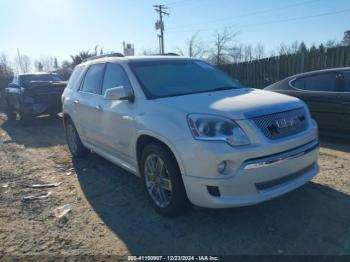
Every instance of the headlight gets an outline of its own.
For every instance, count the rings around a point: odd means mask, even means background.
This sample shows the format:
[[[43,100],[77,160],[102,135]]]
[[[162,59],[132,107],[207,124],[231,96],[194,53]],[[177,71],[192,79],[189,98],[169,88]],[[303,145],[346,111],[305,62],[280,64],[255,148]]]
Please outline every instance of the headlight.
[[[188,123],[191,131],[195,139],[201,140],[220,141],[225,141],[229,144],[233,146],[239,146],[246,145],[250,144],[249,140],[244,132],[238,125],[238,124],[231,120],[223,117],[217,116],[196,114],[188,115]]]

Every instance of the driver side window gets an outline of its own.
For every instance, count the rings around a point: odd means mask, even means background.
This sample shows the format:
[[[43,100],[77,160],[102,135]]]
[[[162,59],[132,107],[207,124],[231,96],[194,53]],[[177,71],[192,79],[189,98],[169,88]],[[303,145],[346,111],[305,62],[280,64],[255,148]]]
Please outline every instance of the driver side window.
[[[104,95],[107,89],[109,89],[115,87],[122,86],[126,89],[131,89],[131,85],[129,80],[124,70],[121,65],[112,63],[108,63],[105,72],[103,83],[102,91],[102,95]]]

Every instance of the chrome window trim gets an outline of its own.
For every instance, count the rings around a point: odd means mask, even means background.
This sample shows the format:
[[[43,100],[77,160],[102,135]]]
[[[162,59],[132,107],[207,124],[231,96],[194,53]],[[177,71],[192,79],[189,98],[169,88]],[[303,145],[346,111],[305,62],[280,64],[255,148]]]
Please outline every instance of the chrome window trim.
[[[315,92],[333,93],[337,93],[341,94],[345,92],[337,91],[328,91],[314,90],[310,90],[302,89],[295,87],[292,83],[293,81],[308,77],[314,76],[315,75],[310,75],[308,76],[303,76],[299,78],[295,78],[291,79],[288,83],[289,87],[290,87],[298,91],[314,93]],[[337,71],[338,74],[342,72],[341,71]],[[314,74],[317,75],[319,74]]]
[[[282,162],[300,157],[318,148],[319,147],[319,143],[318,139],[300,147],[293,149],[289,151],[279,153],[275,155],[260,158],[251,160],[248,160],[243,163],[243,168],[244,170],[248,170],[265,167],[277,164]]]

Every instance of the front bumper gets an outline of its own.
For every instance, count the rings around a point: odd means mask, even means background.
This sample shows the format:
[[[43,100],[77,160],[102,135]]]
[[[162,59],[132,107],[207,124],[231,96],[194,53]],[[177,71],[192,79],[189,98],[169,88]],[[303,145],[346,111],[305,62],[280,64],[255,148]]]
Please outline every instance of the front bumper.
[[[182,176],[187,194],[188,198],[194,205],[211,208],[221,208],[251,205],[277,197],[295,189],[310,181],[313,177],[317,175],[319,169],[317,163],[319,147],[317,136],[317,126],[313,125],[307,130],[292,137],[275,142],[271,142],[259,136],[256,141],[263,141],[246,147],[231,147],[222,143],[210,143],[200,142],[177,144],[180,152],[184,172]],[[228,171],[224,175],[220,175],[217,170],[217,165],[222,161],[228,161]],[[219,194],[213,194],[209,188],[216,188]],[[185,149],[181,153],[181,148]],[[187,152],[195,152],[190,154]]]
[[[193,204],[198,206],[212,208],[220,208],[253,205],[279,196],[291,191],[305,184],[317,175],[319,169],[317,164],[318,148],[318,142],[315,141],[301,148],[309,147],[304,151],[299,153],[299,155],[293,154],[294,157],[283,158],[295,149],[271,157],[280,161],[266,162],[265,157],[260,160],[247,161],[237,173],[235,176],[227,179],[211,179],[187,176],[183,176],[184,182],[188,197]],[[215,196],[209,193],[208,187],[218,188],[219,196]],[[251,166],[251,162],[258,163],[262,165]]]

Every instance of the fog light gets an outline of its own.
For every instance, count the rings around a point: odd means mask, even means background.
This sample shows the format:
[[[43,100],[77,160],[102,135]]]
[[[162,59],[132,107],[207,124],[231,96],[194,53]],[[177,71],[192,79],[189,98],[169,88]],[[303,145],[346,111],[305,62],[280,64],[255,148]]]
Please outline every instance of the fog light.
[[[226,161],[222,161],[222,162],[218,164],[217,169],[217,171],[221,174],[223,174],[225,171],[227,166],[227,162]]]
[[[217,197],[220,197],[221,195],[218,187],[214,186],[207,186],[207,189],[210,195]]]

